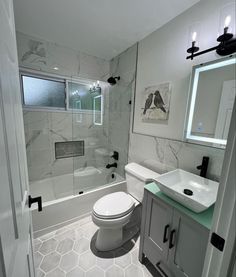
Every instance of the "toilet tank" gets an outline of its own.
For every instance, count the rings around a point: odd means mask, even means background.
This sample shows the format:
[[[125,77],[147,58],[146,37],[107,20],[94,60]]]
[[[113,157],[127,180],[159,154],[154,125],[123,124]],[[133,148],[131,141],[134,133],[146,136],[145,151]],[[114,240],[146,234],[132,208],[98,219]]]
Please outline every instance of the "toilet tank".
[[[139,201],[141,202],[143,198],[144,192],[144,188],[145,184],[147,184],[153,181],[153,179],[157,178],[160,174],[144,167],[136,163],[130,163],[125,166],[125,170],[127,186],[127,192],[130,194]]]

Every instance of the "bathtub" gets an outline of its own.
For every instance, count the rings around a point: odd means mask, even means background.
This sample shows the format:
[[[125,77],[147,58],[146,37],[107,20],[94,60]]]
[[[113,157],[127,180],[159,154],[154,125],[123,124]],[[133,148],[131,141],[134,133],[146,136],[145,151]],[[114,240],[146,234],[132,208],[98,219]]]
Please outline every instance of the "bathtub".
[[[38,212],[36,207],[31,207],[34,236],[36,238],[54,230],[64,226],[90,214],[94,204],[99,198],[109,193],[120,191],[126,192],[127,190],[125,179],[116,173],[108,172],[101,169],[97,171],[92,168],[87,168],[87,170],[79,170],[73,174],[69,174],[53,177],[30,183],[30,192],[32,196],[42,196],[43,202],[43,212]]]

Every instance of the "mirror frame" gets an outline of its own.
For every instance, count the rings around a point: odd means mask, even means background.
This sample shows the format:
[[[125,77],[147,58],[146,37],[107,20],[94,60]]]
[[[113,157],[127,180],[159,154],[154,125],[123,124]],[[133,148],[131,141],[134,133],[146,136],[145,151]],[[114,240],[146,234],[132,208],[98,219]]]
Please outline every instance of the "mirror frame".
[[[215,69],[221,67],[233,64],[236,64],[236,55],[231,55],[225,58],[216,60],[206,63],[201,64],[194,66],[193,66],[191,79],[190,92],[189,90],[188,111],[186,121],[186,126],[185,131],[186,129],[185,139],[188,141],[194,142],[198,142],[200,144],[213,144],[212,147],[217,147],[222,148],[222,146],[226,147],[227,141],[227,140],[220,139],[193,135],[191,134],[193,117],[194,115],[194,111],[197,94],[198,83],[199,77],[200,72],[203,72],[211,69]]]

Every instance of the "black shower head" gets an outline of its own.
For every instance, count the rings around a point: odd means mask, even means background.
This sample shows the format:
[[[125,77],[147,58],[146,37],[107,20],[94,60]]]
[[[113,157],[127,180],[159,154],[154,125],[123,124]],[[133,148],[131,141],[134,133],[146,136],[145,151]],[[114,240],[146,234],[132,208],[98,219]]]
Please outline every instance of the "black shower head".
[[[108,78],[107,81],[110,85],[114,85],[118,82],[115,80],[120,80],[120,76],[114,77],[112,76]]]

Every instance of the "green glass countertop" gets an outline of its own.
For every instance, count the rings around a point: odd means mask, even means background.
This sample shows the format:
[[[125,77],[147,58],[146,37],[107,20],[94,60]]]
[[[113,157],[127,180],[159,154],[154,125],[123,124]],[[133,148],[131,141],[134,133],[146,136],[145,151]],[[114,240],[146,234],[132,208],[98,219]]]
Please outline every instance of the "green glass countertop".
[[[157,197],[161,199],[165,202],[178,210],[183,213],[190,217],[197,222],[205,227],[210,230],[211,228],[212,221],[214,209],[214,205],[209,208],[206,210],[200,213],[196,213],[185,207],[174,200],[173,200],[161,192],[158,186],[155,182],[152,182],[152,183],[145,185],[145,189],[152,193],[153,194]]]

